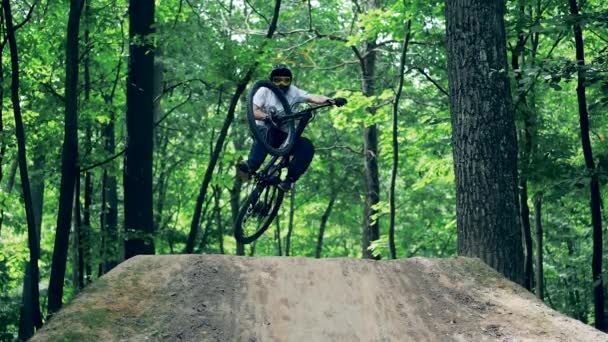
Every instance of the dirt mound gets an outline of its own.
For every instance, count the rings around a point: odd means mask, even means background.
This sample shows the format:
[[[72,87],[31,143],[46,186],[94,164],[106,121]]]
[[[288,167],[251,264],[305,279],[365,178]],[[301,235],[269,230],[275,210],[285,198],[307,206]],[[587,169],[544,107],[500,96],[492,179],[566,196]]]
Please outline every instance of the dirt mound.
[[[478,260],[465,258],[443,259],[427,259],[419,258],[391,261],[373,261],[350,259],[318,259],[274,257],[255,258],[202,255],[181,255],[177,256],[139,256],[131,259],[101,278],[79,295],[61,311],[34,337],[33,341],[59,340],[90,341],[313,341],[608,341],[608,336],[590,327],[550,309],[522,288],[507,280]]]

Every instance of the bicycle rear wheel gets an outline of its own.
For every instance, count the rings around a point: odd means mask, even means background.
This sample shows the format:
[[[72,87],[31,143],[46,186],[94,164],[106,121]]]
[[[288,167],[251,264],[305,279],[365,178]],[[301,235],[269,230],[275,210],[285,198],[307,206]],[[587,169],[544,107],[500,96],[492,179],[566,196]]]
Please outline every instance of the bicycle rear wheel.
[[[278,156],[285,156],[290,152],[294,144],[296,133],[294,119],[286,120],[282,122],[281,127],[287,134],[285,139],[280,142],[275,142],[274,147],[267,135],[269,130],[262,128],[265,126],[258,124],[258,120],[255,120],[253,99],[256,93],[264,88],[266,88],[276,96],[283,108],[283,115],[289,116],[292,115],[291,107],[282,91],[271,82],[266,80],[259,80],[254,83],[247,97],[247,117],[249,126],[255,139],[260,142],[271,155]]]
[[[262,235],[268,228],[276,216],[279,210],[283,200],[284,192],[279,189],[274,185],[267,184],[259,182],[249,195],[241,207],[235,223],[235,237],[237,241],[244,244],[248,244],[254,241]]]

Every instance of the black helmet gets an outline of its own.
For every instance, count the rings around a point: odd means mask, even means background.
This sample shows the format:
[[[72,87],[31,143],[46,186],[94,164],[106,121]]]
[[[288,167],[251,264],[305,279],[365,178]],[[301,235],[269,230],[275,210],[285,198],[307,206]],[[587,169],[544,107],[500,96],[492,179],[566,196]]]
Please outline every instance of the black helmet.
[[[293,78],[292,73],[290,69],[287,65],[283,64],[278,64],[274,66],[273,66],[272,70],[270,74],[270,79],[275,76],[287,76]]]

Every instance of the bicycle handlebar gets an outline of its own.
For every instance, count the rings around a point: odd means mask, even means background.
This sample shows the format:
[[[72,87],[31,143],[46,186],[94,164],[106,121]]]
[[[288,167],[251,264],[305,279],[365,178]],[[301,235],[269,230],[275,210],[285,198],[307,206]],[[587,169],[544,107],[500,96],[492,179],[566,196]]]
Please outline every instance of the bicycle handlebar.
[[[281,122],[282,121],[289,119],[301,117],[306,115],[316,110],[334,105],[334,103],[332,102],[327,102],[327,103],[320,105],[312,107],[307,108],[301,111],[294,113],[290,115],[282,116],[279,118]]]

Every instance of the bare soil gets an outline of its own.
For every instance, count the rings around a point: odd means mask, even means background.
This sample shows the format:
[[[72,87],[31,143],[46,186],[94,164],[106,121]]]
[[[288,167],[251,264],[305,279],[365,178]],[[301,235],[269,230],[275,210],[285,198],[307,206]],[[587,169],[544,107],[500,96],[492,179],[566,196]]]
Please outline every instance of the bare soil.
[[[375,261],[351,259],[320,259],[273,257],[255,258],[207,255],[181,255],[177,256],[138,256],[123,263],[90,286],[50,320],[31,341],[236,341],[257,342],[264,341],[464,341],[608,341],[608,336],[580,322],[567,317],[549,308],[524,289],[506,279],[478,260],[465,258],[439,259],[416,258],[391,261]]]

